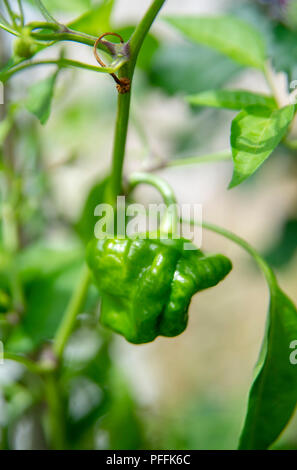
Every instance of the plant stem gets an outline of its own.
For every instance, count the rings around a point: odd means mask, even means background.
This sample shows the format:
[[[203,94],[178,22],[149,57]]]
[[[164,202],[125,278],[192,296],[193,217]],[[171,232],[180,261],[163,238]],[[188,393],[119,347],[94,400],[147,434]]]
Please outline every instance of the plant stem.
[[[69,303],[61,324],[58,330],[54,339],[53,349],[57,359],[61,359],[66,344],[75,324],[77,315],[80,313],[86,300],[87,295],[90,282],[90,273],[88,269],[84,267],[81,277],[78,283],[78,285],[74,291]]]
[[[114,139],[112,161],[112,168],[107,197],[107,201],[113,205],[115,205],[117,196],[122,192],[122,177],[129,120],[131,93],[131,91],[125,94],[119,94],[118,99],[116,125]],[[132,84],[133,77],[138,54],[145,38],[149,30],[159,11],[166,0],[154,0],[136,29],[130,41],[130,61],[120,71],[120,78],[124,77],[130,79]]]
[[[167,207],[167,209],[162,221],[160,229],[161,232],[169,234],[175,234],[177,229],[178,223],[178,215],[177,202],[173,191],[170,185],[165,181],[161,178],[151,174],[147,173],[138,172],[132,174],[129,179],[129,190],[133,190],[137,185],[142,184],[147,184],[156,188],[160,193]]]
[[[17,252],[19,243],[18,238],[18,234],[17,223],[15,218],[14,207],[8,200],[7,202],[3,204],[2,211],[2,224],[3,244],[8,253],[12,255]],[[12,191],[11,187],[8,189]]]
[[[271,285],[276,282],[275,276],[271,268],[266,262],[259,254],[250,244],[240,237],[229,231],[216,225],[206,222],[201,223],[191,220],[186,220],[182,219],[181,222],[187,223],[191,225],[196,225],[201,226],[206,229],[221,235],[235,243],[240,246],[248,253],[252,256],[257,263],[259,267],[263,273],[269,285]]]
[[[58,31],[61,27],[58,28],[55,24],[51,23],[35,23],[35,22],[28,25],[32,29],[48,29],[51,24],[50,29],[55,30],[52,32],[32,32],[32,37],[41,41],[71,41],[91,46],[93,46],[97,38],[93,36],[75,31],[65,26],[66,29],[62,31]],[[108,50],[102,43],[98,43],[98,48],[108,52]]]
[[[39,9],[45,19],[50,22],[57,24],[59,24],[55,18],[51,15],[47,9],[43,4],[41,0],[35,0],[36,5]]]
[[[270,62],[266,60],[264,70],[264,75],[267,83],[273,96],[274,97],[277,104],[278,108],[280,108],[286,105],[283,98],[282,94],[279,92],[279,88],[277,83],[276,82],[276,78]]]
[[[163,169],[168,168],[179,166],[184,166],[201,164],[210,163],[220,162],[230,160],[232,160],[232,155],[231,151],[227,149],[222,151],[200,156],[180,158],[175,159],[171,160],[167,160],[161,161],[155,165],[146,169],[146,171],[153,172]]]
[[[201,156],[175,159],[171,160],[166,163],[166,167],[171,167],[187,165],[192,165],[210,163],[232,160],[232,154],[230,150],[228,149],[229,150],[225,150],[218,152]]]
[[[127,136],[129,118],[130,106],[131,92],[118,95],[117,110],[116,124],[115,128],[113,149],[112,164],[111,174],[107,197],[107,201],[113,205],[115,205],[117,196],[122,192],[122,178],[123,166]]]
[[[13,307],[16,312],[22,313],[24,310],[24,298],[22,286],[17,267],[15,257],[19,248],[18,220],[16,214],[18,203],[20,197],[21,189],[18,181],[14,181],[10,176],[10,172],[14,170],[13,165],[10,169],[4,164],[4,172],[6,185],[3,197],[4,201],[2,207],[2,231],[3,245],[8,256],[9,266],[7,270],[13,301]],[[11,141],[11,136],[9,136],[6,142],[7,146],[7,160],[11,166],[13,163],[12,153],[13,147],[10,145]]]
[[[13,11],[10,5],[9,0],[4,0],[4,3],[7,11],[10,17],[14,27],[18,27],[17,26],[15,19],[15,16]]]
[[[17,0],[19,11],[20,12],[21,26],[23,27],[25,22],[24,13],[22,2],[22,0]]]
[[[292,140],[286,139],[282,142],[288,149],[293,150],[297,150],[297,139]]]
[[[6,352],[4,350],[4,360],[9,360],[17,362],[23,365],[31,372],[38,375],[49,373],[52,371],[52,370],[53,369],[48,366],[43,365],[33,361],[23,356],[17,354]]]
[[[142,172],[134,172],[129,178],[129,191],[133,190],[137,185],[142,184],[146,184],[155,187],[160,193],[166,205],[169,206],[177,203],[174,193],[170,185],[166,181],[161,178],[151,174]]]
[[[20,36],[20,33],[12,28],[6,21],[4,18],[0,18],[0,28],[11,34],[13,34],[15,36]]]
[[[83,63],[78,61],[62,58],[60,59],[48,59],[37,61],[27,61],[10,68],[7,72],[3,72],[0,77],[3,82],[7,81],[12,76],[17,73],[25,69],[30,67],[34,67],[44,65],[56,65],[61,68],[64,67],[64,68],[69,67],[74,67],[96,72],[103,73],[113,73],[119,70],[120,67],[123,65],[119,62],[116,67],[107,67],[105,68]]]
[[[0,13],[0,24],[3,23],[7,26],[9,26],[9,23],[8,22],[1,12]],[[2,28],[2,25],[1,26]]]
[[[63,410],[63,406],[59,391],[59,387],[58,380],[56,373],[50,373],[45,379],[45,383],[46,393],[48,408],[48,422],[49,438],[50,446],[52,450],[65,450],[65,423]]]
[[[8,107],[10,91],[10,87],[6,86],[5,101],[0,108],[0,118],[6,119],[7,129],[3,136],[4,140],[1,155],[3,178],[2,192],[1,196],[2,202],[2,209],[1,213],[2,219],[2,243],[7,255],[7,271],[13,303],[13,308],[15,312],[20,313],[24,312],[24,296],[22,284],[19,274],[16,259],[16,254],[19,248],[19,228],[18,209],[22,191],[21,184],[21,179],[15,176],[16,156],[15,141],[13,137],[12,130],[15,123],[14,118],[14,114]],[[2,31],[0,37],[0,62],[7,62],[7,52],[1,39]]]
[[[143,18],[139,24],[136,28],[132,36],[130,41],[131,55],[131,68],[134,70],[135,65],[139,52],[144,40],[161,8],[165,3],[166,0],[154,0],[152,4],[147,11]]]

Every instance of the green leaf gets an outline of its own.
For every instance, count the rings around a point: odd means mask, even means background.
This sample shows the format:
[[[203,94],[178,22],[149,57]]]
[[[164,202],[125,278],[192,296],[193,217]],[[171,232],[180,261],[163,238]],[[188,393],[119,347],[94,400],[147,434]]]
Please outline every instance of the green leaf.
[[[137,405],[126,381],[121,372],[114,368],[111,371],[110,385],[111,397],[110,399],[111,403],[110,410],[102,418],[100,423],[101,427],[108,435],[108,449],[130,450],[135,449],[142,449],[144,445],[144,430],[138,414]],[[124,434],[121,429],[126,429]]]
[[[254,248],[244,240],[233,233],[215,225],[204,222],[203,227],[225,237],[239,245],[252,256],[265,276],[270,292],[270,303],[265,336],[257,364],[255,368],[254,381],[250,391],[247,414],[239,445],[239,449],[268,449],[278,437],[288,423],[293,413],[297,403],[297,371],[296,366],[297,314],[297,308],[281,289],[272,270]]]
[[[13,124],[13,120],[11,116],[8,116],[0,122],[0,147],[2,147],[8,135],[12,128]]]
[[[96,183],[91,189],[84,204],[81,214],[75,227],[79,235],[86,244],[94,235],[94,231],[95,225],[97,220],[94,214],[94,211],[97,205],[103,202],[106,188],[108,181],[108,176],[101,181]]]
[[[189,42],[184,44],[162,44],[154,56],[151,69],[149,76],[152,85],[159,87],[167,93],[171,95],[181,92],[183,93],[192,94],[214,88],[222,87],[227,81],[241,70],[240,66],[226,57],[216,51],[206,47],[193,44]]]
[[[54,89],[56,82],[58,71],[55,72],[55,73],[45,79],[34,84],[29,90],[29,94],[25,104],[26,108],[40,120],[41,124],[45,124],[50,116],[51,106],[52,101],[54,93]]]
[[[273,97],[266,95],[243,90],[210,90],[198,94],[186,97],[186,100],[193,106],[204,106],[239,110],[252,105],[257,105],[272,108],[276,108],[276,103]]]
[[[100,4],[95,5],[94,7],[84,14],[67,25],[69,27],[75,30],[88,34],[96,36],[96,37],[105,32],[110,30],[110,18],[114,4],[114,0],[103,0]]]
[[[285,135],[294,116],[294,105],[290,105],[274,111],[268,108],[253,106],[247,108],[238,114],[232,123],[231,130],[231,143],[234,165],[234,170],[232,179],[229,188],[235,187],[255,172],[268,157],[277,146]]]
[[[24,289],[26,309],[21,323],[13,331],[6,344],[7,350],[18,353],[30,352],[46,341],[52,340],[67,306],[73,290],[79,281],[84,260],[84,251],[73,246],[66,250],[38,246],[34,246],[21,254],[17,261],[20,278]],[[89,290],[88,302],[92,305],[97,296],[97,292]]]
[[[54,11],[70,13],[75,13],[79,14],[81,12],[85,11],[86,9],[91,7],[91,0],[73,0],[69,1],[53,0],[43,0],[44,5],[50,12]],[[36,5],[35,0],[27,0],[31,5],[32,3],[35,7]]]
[[[283,71],[287,73],[289,77],[289,80],[293,80],[296,76],[297,70],[297,64],[296,66],[297,57],[296,31],[292,31],[286,28],[282,24],[277,24],[273,29],[271,34],[272,36],[270,51],[272,59],[272,64],[276,71]]]
[[[46,341],[52,340],[64,313],[71,295],[71,287],[75,286],[79,278],[79,272],[80,264],[75,270],[70,268],[59,274],[55,277],[41,277],[25,285],[26,304],[26,314],[21,324],[15,328],[6,345],[7,349],[13,352],[30,352]]]
[[[290,26],[290,27],[296,31],[297,27],[297,4],[294,0],[293,2],[288,2],[285,9],[284,14],[287,22]]]
[[[81,248],[72,245],[69,249],[59,249],[35,243],[25,249],[18,255],[17,262],[19,275],[24,283],[29,283],[35,280],[46,277],[53,277],[58,275],[70,268],[78,261],[83,261],[83,254]]]
[[[249,25],[245,22],[235,17],[234,16],[200,17],[190,16],[192,17],[167,17],[166,20],[184,34],[190,40],[213,48],[226,55],[240,64],[257,68],[263,69],[266,56],[266,48],[262,37],[258,30]]]
[[[4,421],[6,425],[12,425],[19,418],[33,405],[34,401],[34,397],[31,390],[30,390],[23,385],[16,383],[12,383],[1,387],[5,397],[6,412],[3,413]]]
[[[273,278],[269,282],[270,296],[269,321],[266,338],[259,361],[256,367],[257,375],[252,386],[249,397],[248,410],[239,445],[239,449],[266,449],[272,445],[287,424],[296,407],[297,399],[297,367],[290,362],[291,342],[297,340],[297,311],[295,306],[292,302],[282,291]]]
[[[266,14],[264,9],[258,4],[261,2],[245,2],[244,4],[237,2],[233,2],[232,13],[248,23],[253,27],[257,28],[263,36],[267,45],[267,55],[271,60],[273,67],[276,71],[283,71],[287,73],[290,81],[296,78],[297,68],[297,54],[296,31],[293,31],[284,24],[277,22],[270,16]],[[289,1],[282,13],[288,12],[290,6],[297,5],[296,1]],[[292,14],[289,18],[292,19]],[[272,8],[276,6],[273,4]]]
[[[15,66],[22,62],[23,60],[19,58],[13,57],[12,57],[3,65],[4,64],[0,64],[1,68],[0,69],[0,81],[2,81],[4,83],[6,81],[6,77],[9,71]]]

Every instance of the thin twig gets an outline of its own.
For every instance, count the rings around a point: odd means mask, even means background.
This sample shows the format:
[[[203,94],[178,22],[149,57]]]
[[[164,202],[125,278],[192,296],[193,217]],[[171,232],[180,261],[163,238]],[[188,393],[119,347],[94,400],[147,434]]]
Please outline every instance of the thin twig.
[[[18,27],[17,26],[15,19],[15,15],[10,5],[9,0],[4,0],[4,3],[8,13],[10,17],[14,27]]]
[[[16,362],[17,362],[23,365],[31,372],[35,374],[39,374],[48,373],[52,372],[53,368],[51,365],[47,364],[37,363],[26,357],[18,354],[7,352],[4,351],[4,360],[10,360]]]
[[[16,0],[18,1],[19,13],[20,11],[21,26],[23,27],[25,23],[24,12],[23,6],[22,4],[22,0]]]
[[[154,166],[151,166],[145,169],[145,171],[153,172],[167,168],[175,167],[180,166],[197,165],[198,164],[213,163],[231,160],[232,158],[232,152],[228,149],[222,151],[200,156],[181,158],[174,159],[170,160],[164,160],[155,164]]]
[[[7,20],[1,12],[0,13],[0,23],[2,23],[6,25],[7,26],[9,26],[9,24]]]
[[[0,79],[4,82],[8,80],[12,76],[17,73],[27,68],[45,65],[56,65],[61,68],[74,67],[101,73],[113,73],[121,68],[121,63],[118,63],[116,67],[110,67],[102,68],[88,64],[83,63],[78,61],[62,58],[63,59],[49,59],[37,61],[26,61],[13,67],[0,75]]]
[[[41,0],[35,0],[36,5],[39,9],[45,19],[48,21],[56,24],[59,25],[59,22],[54,18],[43,4]]]

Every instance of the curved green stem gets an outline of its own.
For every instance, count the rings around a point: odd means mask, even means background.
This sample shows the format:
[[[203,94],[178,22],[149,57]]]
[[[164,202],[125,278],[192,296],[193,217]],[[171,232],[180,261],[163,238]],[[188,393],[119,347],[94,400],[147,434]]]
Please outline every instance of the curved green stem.
[[[137,185],[142,184],[146,184],[155,187],[160,193],[166,205],[169,206],[177,203],[176,198],[172,189],[170,185],[163,179],[157,176],[148,173],[140,172],[134,172],[129,178],[129,190],[132,191]]]
[[[276,283],[276,278],[274,273],[270,267],[266,262],[259,254],[250,244],[240,237],[229,231],[216,225],[210,223],[204,222],[202,224],[192,220],[186,220],[182,219],[181,221],[187,223],[191,225],[197,225],[201,226],[206,229],[221,235],[235,243],[240,246],[253,257],[256,262],[263,273],[269,285]]]
[[[177,202],[173,191],[170,185],[166,181],[161,178],[151,174],[147,173],[140,172],[136,172],[131,175],[129,179],[129,191],[133,190],[137,185],[142,184],[146,184],[155,187],[160,193],[167,207],[166,213],[162,221],[161,228],[160,228],[162,232],[171,233],[176,233],[176,229],[178,224],[178,217]]]
[[[84,267],[82,274],[77,287],[74,291],[72,296],[70,300],[66,311],[62,321],[54,339],[53,349],[57,359],[61,359],[65,346],[75,324],[77,316],[81,311],[85,303],[89,287],[90,281],[90,273],[88,268]]]

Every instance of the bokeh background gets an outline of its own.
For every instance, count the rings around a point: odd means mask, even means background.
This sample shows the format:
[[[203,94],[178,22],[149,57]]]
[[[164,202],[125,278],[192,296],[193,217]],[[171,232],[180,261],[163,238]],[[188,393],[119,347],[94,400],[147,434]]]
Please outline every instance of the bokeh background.
[[[66,359],[77,372],[63,379],[67,391],[69,438],[73,445],[81,448],[228,449],[236,447],[246,408],[248,391],[263,334],[269,299],[264,279],[248,256],[232,243],[204,230],[202,247],[205,251],[222,252],[232,259],[235,269],[217,288],[196,295],[191,304],[189,326],[181,336],[173,339],[159,338],[148,345],[134,346],[97,328],[98,309],[94,306],[92,312],[82,314],[66,353]],[[223,110],[191,109],[184,99],[184,95],[218,87],[239,88],[269,93],[269,88],[260,72],[242,68],[210,49],[191,44],[183,39],[161,19],[165,15],[233,13],[245,19],[269,35],[271,24],[277,23],[280,14],[276,2],[205,0],[168,0],[153,30],[135,77],[125,171],[127,173],[164,158],[177,158],[202,155],[229,148],[230,125],[235,113]],[[15,127],[15,152],[24,176],[24,186],[27,202],[24,210],[25,240],[41,240],[49,246],[64,250],[81,250],[76,228],[91,190],[109,173],[116,102],[115,86],[108,76],[80,70],[63,70],[59,75],[50,117],[45,127],[21,107]],[[231,230],[251,243],[269,260],[277,272],[280,284],[291,298],[297,301],[297,217],[296,154],[280,146],[255,175],[236,189],[226,190],[232,174],[232,162],[223,162],[171,168],[157,172],[173,186],[179,203],[200,203],[203,207],[203,219]],[[22,367],[8,361],[0,369],[0,423],[5,428],[9,416],[13,415],[7,438],[12,448],[43,448],[45,444],[38,417],[41,404],[32,405],[27,390],[35,387],[34,381],[29,386]],[[115,30],[135,25],[149,4],[149,0],[116,0],[112,22]],[[34,329],[18,327],[10,344],[16,350],[28,350],[45,338],[51,321],[43,321],[43,307],[41,297],[34,311],[37,326],[43,325],[44,330],[35,345]],[[52,68],[37,68],[15,76],[5,91],[10,101],[22,103],[31,83],[47,76]],[[68,0],[64,2],[50,2],[52,11],[64,22],[85,11],[84,1]],[[90,47],[68,44],[63,46],[68,57],[94,63]],[[293,420],[276,446],[297,448],[297,420]],[[134,194],[136,200],[146,203],[159,201],[156,191],[141,187]],[[60,288],[67,293],[76,275],[68,272],[60,277]],[[2,56],[9,55],[11,46],[9,39],[1,33]],[[94,359],[91,374],[87,373],[80,363]],[[43,57],[54,57],[56,48],[43,52]],[[106,389],[110,390],[109,406],[103,405]],[[84,424],[93,431],[79,436]],[[280,74],[277,78],[280,88],[287,77]],[[27,385],[24,389],[13,390],[20,382]],[[35,12],[29,6],[28,15],[34,18]],[[54,287],[51,296],[57,295]]]

